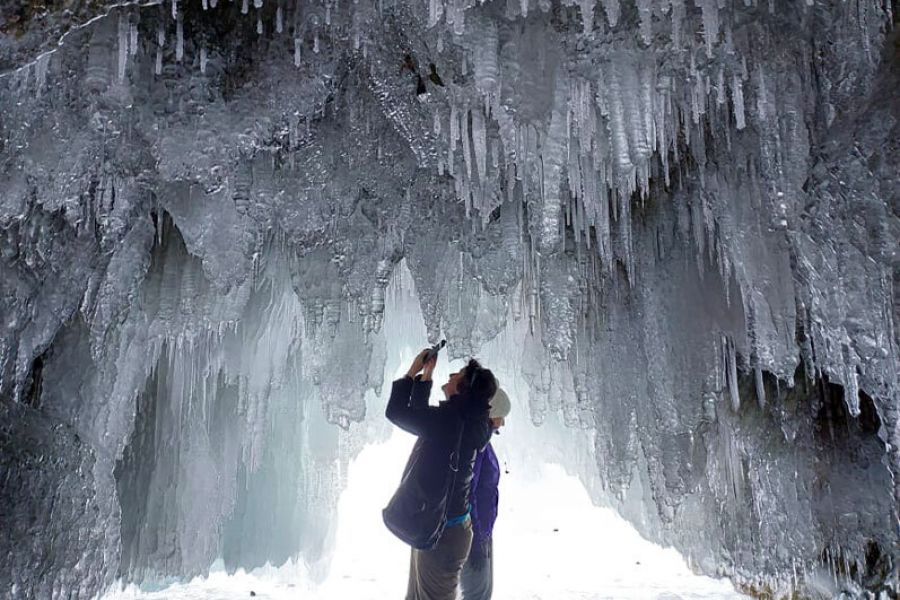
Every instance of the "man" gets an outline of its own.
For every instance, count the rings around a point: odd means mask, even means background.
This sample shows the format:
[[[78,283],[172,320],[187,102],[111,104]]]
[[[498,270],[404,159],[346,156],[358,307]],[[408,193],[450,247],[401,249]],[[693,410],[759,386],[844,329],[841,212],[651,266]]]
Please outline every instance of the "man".
[[[394,382],[386,411],[387,418],[396,425],[418,437],[413,453],[422,457],[430,466],[427,472],[439,478],[448,466],[450,441],[447,433],[460,418],[464,423],[459,440],[457,470],[447,496],[447,523],[437,545],[429,550],[412,549],[406,600],[455,600],[461,571],[469,553],[472,537],[470,494],[473,469],[478,453],[490,441],[489,402],[497,390],[496,380],[490,370],[483,368],[476,360],[470,360],[465,367],[452,374],[442,387],[446,400],[436,407],[427,405],[437,357],[426,350],[417,356],[406,376]],[[421,480],[420,485],[429,486],[429,482]]]
[[[497,457],[489,443],[477,456],[473,470],[473,478],[471,486],[471,514],[473,533],[473,541],[469,556],[461,576],[462,600],[490,600],[492,595],[493,579],[492,540],[492,531],[497,516],[499,495],[498,490],[500,471]],[[498,389],[490,402],[489,422],[493,432],[498,433],[511,409],[509,398],[502,389]]]

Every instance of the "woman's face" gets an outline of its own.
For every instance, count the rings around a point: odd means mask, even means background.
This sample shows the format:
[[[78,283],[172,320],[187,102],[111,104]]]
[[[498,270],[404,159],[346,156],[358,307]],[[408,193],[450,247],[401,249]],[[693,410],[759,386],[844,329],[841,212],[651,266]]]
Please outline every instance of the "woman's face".
[[[441,388],[444,393],[446,398],[448,398],[457,393],[459,383],[464,375],[462,368],[461,370],[455,372],[450,375],[447,382]]]

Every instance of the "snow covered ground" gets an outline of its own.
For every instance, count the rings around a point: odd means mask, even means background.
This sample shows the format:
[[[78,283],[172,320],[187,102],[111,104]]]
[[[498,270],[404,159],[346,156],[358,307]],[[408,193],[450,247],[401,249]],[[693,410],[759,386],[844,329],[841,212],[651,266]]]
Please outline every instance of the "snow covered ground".
[[[634,529],[611,510],[594,507],[583,485],[556,465],[545,464],[528,471],[515,466],[501,478],[501,511],[495,530],[495,599],[500,600],[720,600],[741,598],[729,582],[693,575],[678,552],[658,547],[641,538]],[[299,598],[315,600],[381,600],[402,598],[405,592],[409,550],[383,527],[380,512],[396,485],[413,438],[397,431],[387,442],[368,446],[350,466],[347,488],[339,503],[335,550],[327,577],[316,585],[303,564],[230,575],[218,570],[209,577],[155,591],[124,590],[111,592],[103,600],[227,600],[254,597],[261,599],[284,600]],[[495,445],[503,462],[502,435]]]

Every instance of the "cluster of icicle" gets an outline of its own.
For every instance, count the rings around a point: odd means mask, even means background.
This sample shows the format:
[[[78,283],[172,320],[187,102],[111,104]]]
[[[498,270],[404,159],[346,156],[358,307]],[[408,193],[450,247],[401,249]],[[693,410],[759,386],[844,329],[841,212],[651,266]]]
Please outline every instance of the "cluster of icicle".
[[[635,0],[634,6],[620,0],[591,1],[561,2],[572,13],[567,27],[577,30],[586,45],[603,42],[604,47],[591,55],[589,69],[552,55],[563,37],[526,27],[518,34],[507,32],[501,49],[498,29],[535,13],[549,13],[553,7],[549,0],[506,2],[503,24],[491,12],[470,0],[429,0],[426,25],[436,33],[436,53],[444,53],[447,37],[462,49],[461,59],[439,65],[448,84],[447,103],[431,103],[435,136],[445,141],[446,155],[437,161],[437,170],[455,177],[459,198],[484,219],[519,187],[526,200],[534,200],[542,209],[539,248],[545,255],[557,249],[561,239],[560,198],[563,179],[574,200],[572,219],[585,244],[595,247],[606,265],[613,263],[609,229],[619,223],[627,240],[631,195],[648,196],[652,179],[670,183],[671,166],[679,164],[685,147],[697,163],[705,165],[707,129],[726,147],[754,118],[762,130],[776,118],[777,100],[765,59],[747,31],[734,32],[738,8],[726,9],[722,0]],[[239,2],[241,14],[255,20],[258,35],[293,36],[294,62],[298,67],[307,48],[318,54],[327,42],[333,49],[365,52],[378,28],[365,28],[368,19],[389,9],[382,3],[286,0],[200,0],[204,12]],[[155,73],[160,76],[167,56],[206,72],[210,57],[202,38],[195,45],[195,56],[185,56],[185,0],[169,0],[161,5],[154,39],[146,48],[155,55]],[[142,9],[117,4],[117,78],[123,82],[142,42],[138,29]],[[519,117],[533,112],[529,98],[511,98],[507,88],[522,85],[518,78],[504,81],[504,74],[534,79],[534,67],[554,72],[551,80],[535,82],[550,91],[549,113],[537,119]],[[24,84],[29,78],[37,95],[44,89],[51,52],[16,72]],[[772,13],[813,6],[811,0],[798,0],[778,9],[774,0],[744,0],[743,10]],[[859,12],[890,15],[890,3],[876,0],[860,4]],[[776,148],[775,153],[790,156],[791,148]],[[638,22],[625,22],[632,8]],[[619,36],[634,26],[638,35]],[[748,57],[757,54],[756,63],[748,66]],[[458,74],[463,84],[449,83]]]
[[[434,161],[428,152],[417,153],[423,165],[451,177],[467,213],[485,222],[502,203],[521,201],[529,209],[529,273],[540,273],[538,262],[561,251],[567,227],[575,231],[579,247],[595,252],[604,273],[620,261],[633,285],[636,277],[631,228],[635,196],[646,202],[655,187],[682,185],[672,179],[686,171],[717,197],[722,211],[746,189],[761,190],[761,214],[771,215],[773,227],[788,228],[800,205],[798,172],[805,175],[809,143],[798,126],[787,132],[779,130],[785,115],[802,115],[808,110],[801,93],[782,93],[780,57],[767,58],[751,22],[784,11],[813,11],[809,0],[779,6],[772,0],[761,6],[754,0],[728,7],[719,0],[601,0],[599,12],[594,2],[563,3],[555,8],[548,0],[508,2],[502,8],[459,0],[431,0],[426,8],[409,6],[436,39],[433,58],[444,82],[434,90],[443,102],[425,98],[421,109],[430,115],[432,132],[407,131],[407,138],[430,136],[442,148]],[[258,35],[293,36],[294,63],[300,66],[304,52],[357,52],[365,56],[379,29],[364,27],[371,18],[392,9],[384,3],[241,0],[231,8],[255,20]],[[117,75],[120,82],[128,76],[131,62],[142,46],[155,55],[155,72],[160,75],[165,59],[195,66],[204,75],[210,60],[202,36],[185,52],[185,1],[172,0],[159,7],[155,40],[139,39],[141,8],[117,7]],[[693,228],[701,269],[704,249],[718,263],[724,282],[736,275],[743,295],[751,302],[759,282],[736,266],[743,249],[727,238],[713,208],[704,208]],[[890,3],[876,0],[859,3],[857,20],[863,47],[869,49],[867,22],[890,19]],[[16,75],[39,95],[45,87],[50,55],[46,53]],[[381,297],[392,264],[385,261],[377,273],[371,304],[371,329],[378,329],[383,305]],[[756,372],[765,367],[790,379],[791,370],[756,347]],[[225,9],[223,0],[201,0],[203,14]],[[540,282],[532,279],[524,296],[534,304]],[[547,21],[535,26],[524,19],[545,13]],[[562,32],[550,27],[550,18],[560,18]],[[566,52],[565,44],[582,45],[584,51]]]
[[[752,21],[783,10],[805,11],[810,2],[726,3],[715,0],[612,0],[556,5],[547,0],[487,4],[434,0],[426,6],[408,5],[422,30],[437,39],[432,58],[443,82],[403,107],[383,102],[379,108],[410,145],[432,139],[435,148],[411,148],[422,168],[448,175],[475,228],[500,210],[501,244],[508,257],[522,257],[524,280],[511,286],[510,313],[514,321],[527,314],[528,342],[506,344],[530,354],[523,376],[534,389],[535,421],[562,405],[568,424],[588,423],[602,413],[630,443],[609,443],[624,455],[643,443],[680,429],[679,410],[695,398],[688,392],[676,399],[673,381],[712,378],[704,392],[724,393],[735,413],[739,410],[738,368],[755,370],[757,398],[765,404],[764,369],[789,382],[798,363],[796,321],[809,321],[819,368],[847,386],[850,413],[859,414],[857,372],[868,356],[857,355],[854,344],[874,330],[871,352],[891,352],[890,308],[879,314],[887,294],[872,287],[870,296],[843,292],[837,265],[859,258],[797,252],[797,262],[817,277],[808,302],[797,293],[783,245],[802,208],[801,185],[807,176],[811,142],[804,126],[809,104],[794,64],[783,64],[790,51],[765,54],[765,27],[737,26],[736,12],[746,10]],[[385,380],[385,342],[376,338],[399,294],[412,304],[406,289],[396,289],[397,257],[386,251],[372,262],[367,296],[348,299],[309,289],[333,277],[334,256],[317,255],[311,267],[290,263],[286,249],[261,248],[263,269],[227,293],[210,288],[197,261],[179,255],[143,281],[150,239],[141,246],[129,238],[106,273],[90,320],[92,353],[69,371],[86,376],[85,403],[67,402],[68,420],[91,433],[107,456],[120,458],[134,429],[134,395],[154,380],[173,417],[172,441],[200,435],[227,390],[237,390],[237,466],[264,467],[272,434],[301,426],[278,415],[312,396],[324,407],[326,420],[346,428],[365,414],[364,394]],[[137,58],[152,56],[153,73],[162,74],[171,60],[205,77],[217,58],[210,52],[185,0],[152,7],[121,6],[110,14],[115,34],[90,45],[84,77],[98,88],[134,77]],[[350,53],[364,61],[385,45],[370,20],[392,7],[367,0],[319,3],[236,0],[230,8],[255,21],[256,35],[285,37],[298,67],[309,54]],[[418,300],[462,353],[502,330],[507,305],[467,278],[470,255],[433,244],[434,259],[413,269],[419,278],[444,269],[452,274],[418,287]],[[697,271],[713,264],[727,301],[740,304],[741,325],[705,320],[700,307],[668,306],[666,294],[697,282],[673,257],[642,273],[655,257],[654,242],[675,228],[693,239]],[[40,208],[86,230],[130,219],[127,186],[110,174],[92,195],[67,194],[73,205],[53,206],[57,196],[48,192]],[[634,290],[620,293],[585,329],[612,324],[594,349],[574,330],[585,279],[601,287],[619,262]],[[31,215],[4,230],[5,250],[15,248],[28,268],[38,271],[52,232]],[[230,174],[230,190],[214,200],[231,201],[241,217],[259,208],[273,180],[241,163]],[[53,54],[45,54],[13,75],[15,87],[40,97],[53,81]],[[186,230],[215,222],[218,235],[234,245],[241,230],[221,206],[208,213],[188,213],[178,224]],[[55,338],[51,326],[21,341],[16,374],[23,382],[34,354]],[[391,63],[383,80],[370,76],[375,95],[388,100],[410,96]],[[632,423],[646,399],[633,400],[634,389],[650,380],[656,393],[641,434]],[[855,9],[861,21],[890,19],[889,3],[860,0]],[[224,493],[221,507],[186,506],[215,515],[204,535],[213,544],[218,520],[230,514],[232,494]],[[658,232],[631,213],[650,201],[665,202]],[[704,357],[691,364],[713,365],[711,375],[678,363],[669,350],[679,344]],[[329,195],[312,193],[288,199],[302,207],[327,205]],[[222,254],[222,247],[199,235],[190,252]],[[744,477],[737,448],[725,460],[732,481]],[[311,137],[309,118],[292,121],[289,138]],[[443,197],[406,191],[395,199],[408,209],[422,199]],[[630,479],[632,466],[611,451],[608,463]],[[579,263],[563,255],[567,236],[576,238]],[[202,11],[226,10],[228,0],[202,0]],[[6,146],[30,142],[26,126]],[[148,39],[145,10],[159,13]],[[376,103],[353,108],[368,122]],[[719,297],[708,283],[703,297],[713,306]],[[369,155],[347,157],[364,169]],[[23,311],[44,309],[41,296]],[[200,167],[186,159],[188,180]],[[184,462],[205,466],[199,452]],[[727,297],[733,280],[742,298]],[[183,538],[199,537],[188,522]],[[395,321],[394,333],[415,330]],[[142,306],[130,308],[140,290]],[[866,49],[868,29],[859,26]],[[337,494],[328,484],[322,496]]]

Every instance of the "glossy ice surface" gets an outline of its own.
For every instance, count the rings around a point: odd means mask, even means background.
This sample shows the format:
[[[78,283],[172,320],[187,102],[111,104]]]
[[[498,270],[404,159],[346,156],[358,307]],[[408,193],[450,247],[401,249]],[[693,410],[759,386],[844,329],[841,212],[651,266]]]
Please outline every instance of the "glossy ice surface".
[[[516,452],[535,448],[580,477],[593,500],[616,510],[647,538],[688,555],[699,572],[727,577],[758,592],[834,597],[900,593],[900,399],[900,207],[900,60],[894,0],[218,0],[0,2],[0,532],[0,597],[87,600],[117,581],[191,580],[219,559],[227,572],[295,561],[314,563],[334,551],[334,515],[350,459],[390,433],[380,414],[388,381],[414,350],[447,338],[446,357],[479,356],[504,375],[534,436]]]

